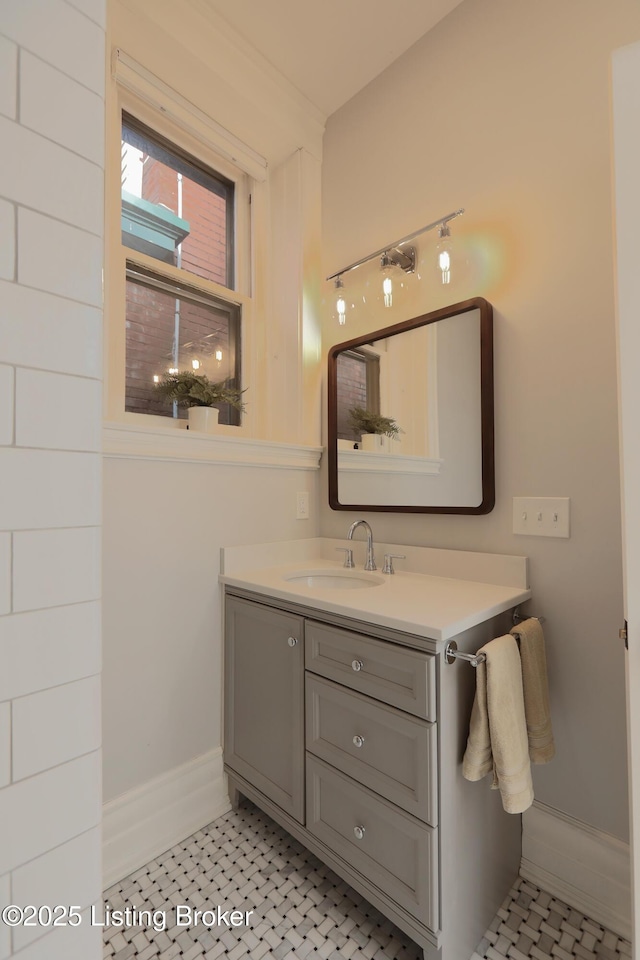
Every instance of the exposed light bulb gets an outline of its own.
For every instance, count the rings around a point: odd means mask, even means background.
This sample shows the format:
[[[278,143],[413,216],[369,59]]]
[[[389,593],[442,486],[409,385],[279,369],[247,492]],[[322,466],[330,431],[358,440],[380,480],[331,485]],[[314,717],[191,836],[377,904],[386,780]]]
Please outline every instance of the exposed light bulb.
[[[336,313],[339,325],[345,325],[346,321],[346,312],[347,306],[344,294],[344,284],[341,277],[338,277],[335,282],[336,294]]]
[[[382,300],[384,307],[389,308],[393,306],[393,302],[394,286],[392,273],[394,265],[386,253],[381,256],[382,280]]]
[[[192,368],[197,371],[200,367],[200,361],[197,359],[193,359],[192,362]]]
[[[223,355],[222,350],[218,348],[215,352],[215,358],[218,363],[222,362]]]
[[[383,287],[383,301],[385,307],[391,307],[393,304],[393,282],[390,276],[385,276],[383,279],[382,289]]]
[[[158,375],[154,375],[153,378],[153,382],[157,384],[158,383],[160,382],[160,376]]]
[[[447,223],[442,223],[438,231],[439,241],[436,246],[437,258],[437,263],[441,273],[441,280],[442,284],[449,284],[451,280],[451,249],[450,230]]]

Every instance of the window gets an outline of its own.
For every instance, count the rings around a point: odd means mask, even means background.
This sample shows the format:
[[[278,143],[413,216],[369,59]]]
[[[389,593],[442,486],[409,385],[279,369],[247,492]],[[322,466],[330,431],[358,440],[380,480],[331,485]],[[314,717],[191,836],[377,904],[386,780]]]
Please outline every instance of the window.
[[[126,258],[125,408],[128,412],[185,418],[187,411],[160,401],[153,386],[166,372],[190,370],[240,389],[240,337],[241,307],[231,296],[235,282],[235,182],[207,168],[133,118],[123,114],[121,144],[121,217],[122,245],[132,252]],[[220,423],[239,424],[239,412],[223,404],[220,410]]]
[[[375,413],[380,413],[380,361],[377,355],[367,350],[352,349],[341,352],[338,357],[338,384],[337,407],[338,413],[337,438],[359,442],[362,434],[351,424],[349,411],[355,407],[359,407]]]

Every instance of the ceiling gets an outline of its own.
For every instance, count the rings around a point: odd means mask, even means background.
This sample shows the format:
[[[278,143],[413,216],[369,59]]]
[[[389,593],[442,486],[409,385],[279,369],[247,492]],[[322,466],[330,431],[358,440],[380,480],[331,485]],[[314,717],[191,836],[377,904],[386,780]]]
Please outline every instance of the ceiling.
[[[301,92],[327,116],[335,111],[379,74],[459,4],[463,0],[405,0],[391,5],[387,0],[258,0],[206,0],[208,6],[226,21]]]

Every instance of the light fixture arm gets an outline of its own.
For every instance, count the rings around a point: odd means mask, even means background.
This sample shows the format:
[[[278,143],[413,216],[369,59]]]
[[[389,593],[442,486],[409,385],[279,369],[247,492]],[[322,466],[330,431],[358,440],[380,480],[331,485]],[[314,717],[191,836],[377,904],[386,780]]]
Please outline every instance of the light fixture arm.
[[[450,220],[454,219],[464,213],[464,207],[457,210],[440,218],[435,221],[405,236],[399,240],[389,244],[335,272],[325,279],[332,280],[376,258],[386,255],[402,253],[408,255],[408,251],[399,251],[397,248],[408,242],[423,233],[441,226],[445,226]],[[410,272],[415,268],[411,267],[408,271],[402,264],[398,263],[406,272]]]

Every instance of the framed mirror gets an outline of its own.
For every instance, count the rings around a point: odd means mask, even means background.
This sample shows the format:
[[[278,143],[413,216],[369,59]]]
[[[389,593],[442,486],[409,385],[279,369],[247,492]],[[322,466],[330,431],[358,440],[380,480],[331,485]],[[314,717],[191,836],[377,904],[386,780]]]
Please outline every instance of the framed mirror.
[[[370,333],[330,348],[328,364],[328,461],[330,506],[337,510],[353,510],[466,514],[484,514],[492,511],[495,501],[493,396],[493,317],[491,305],[482,298],[474,298]]]

